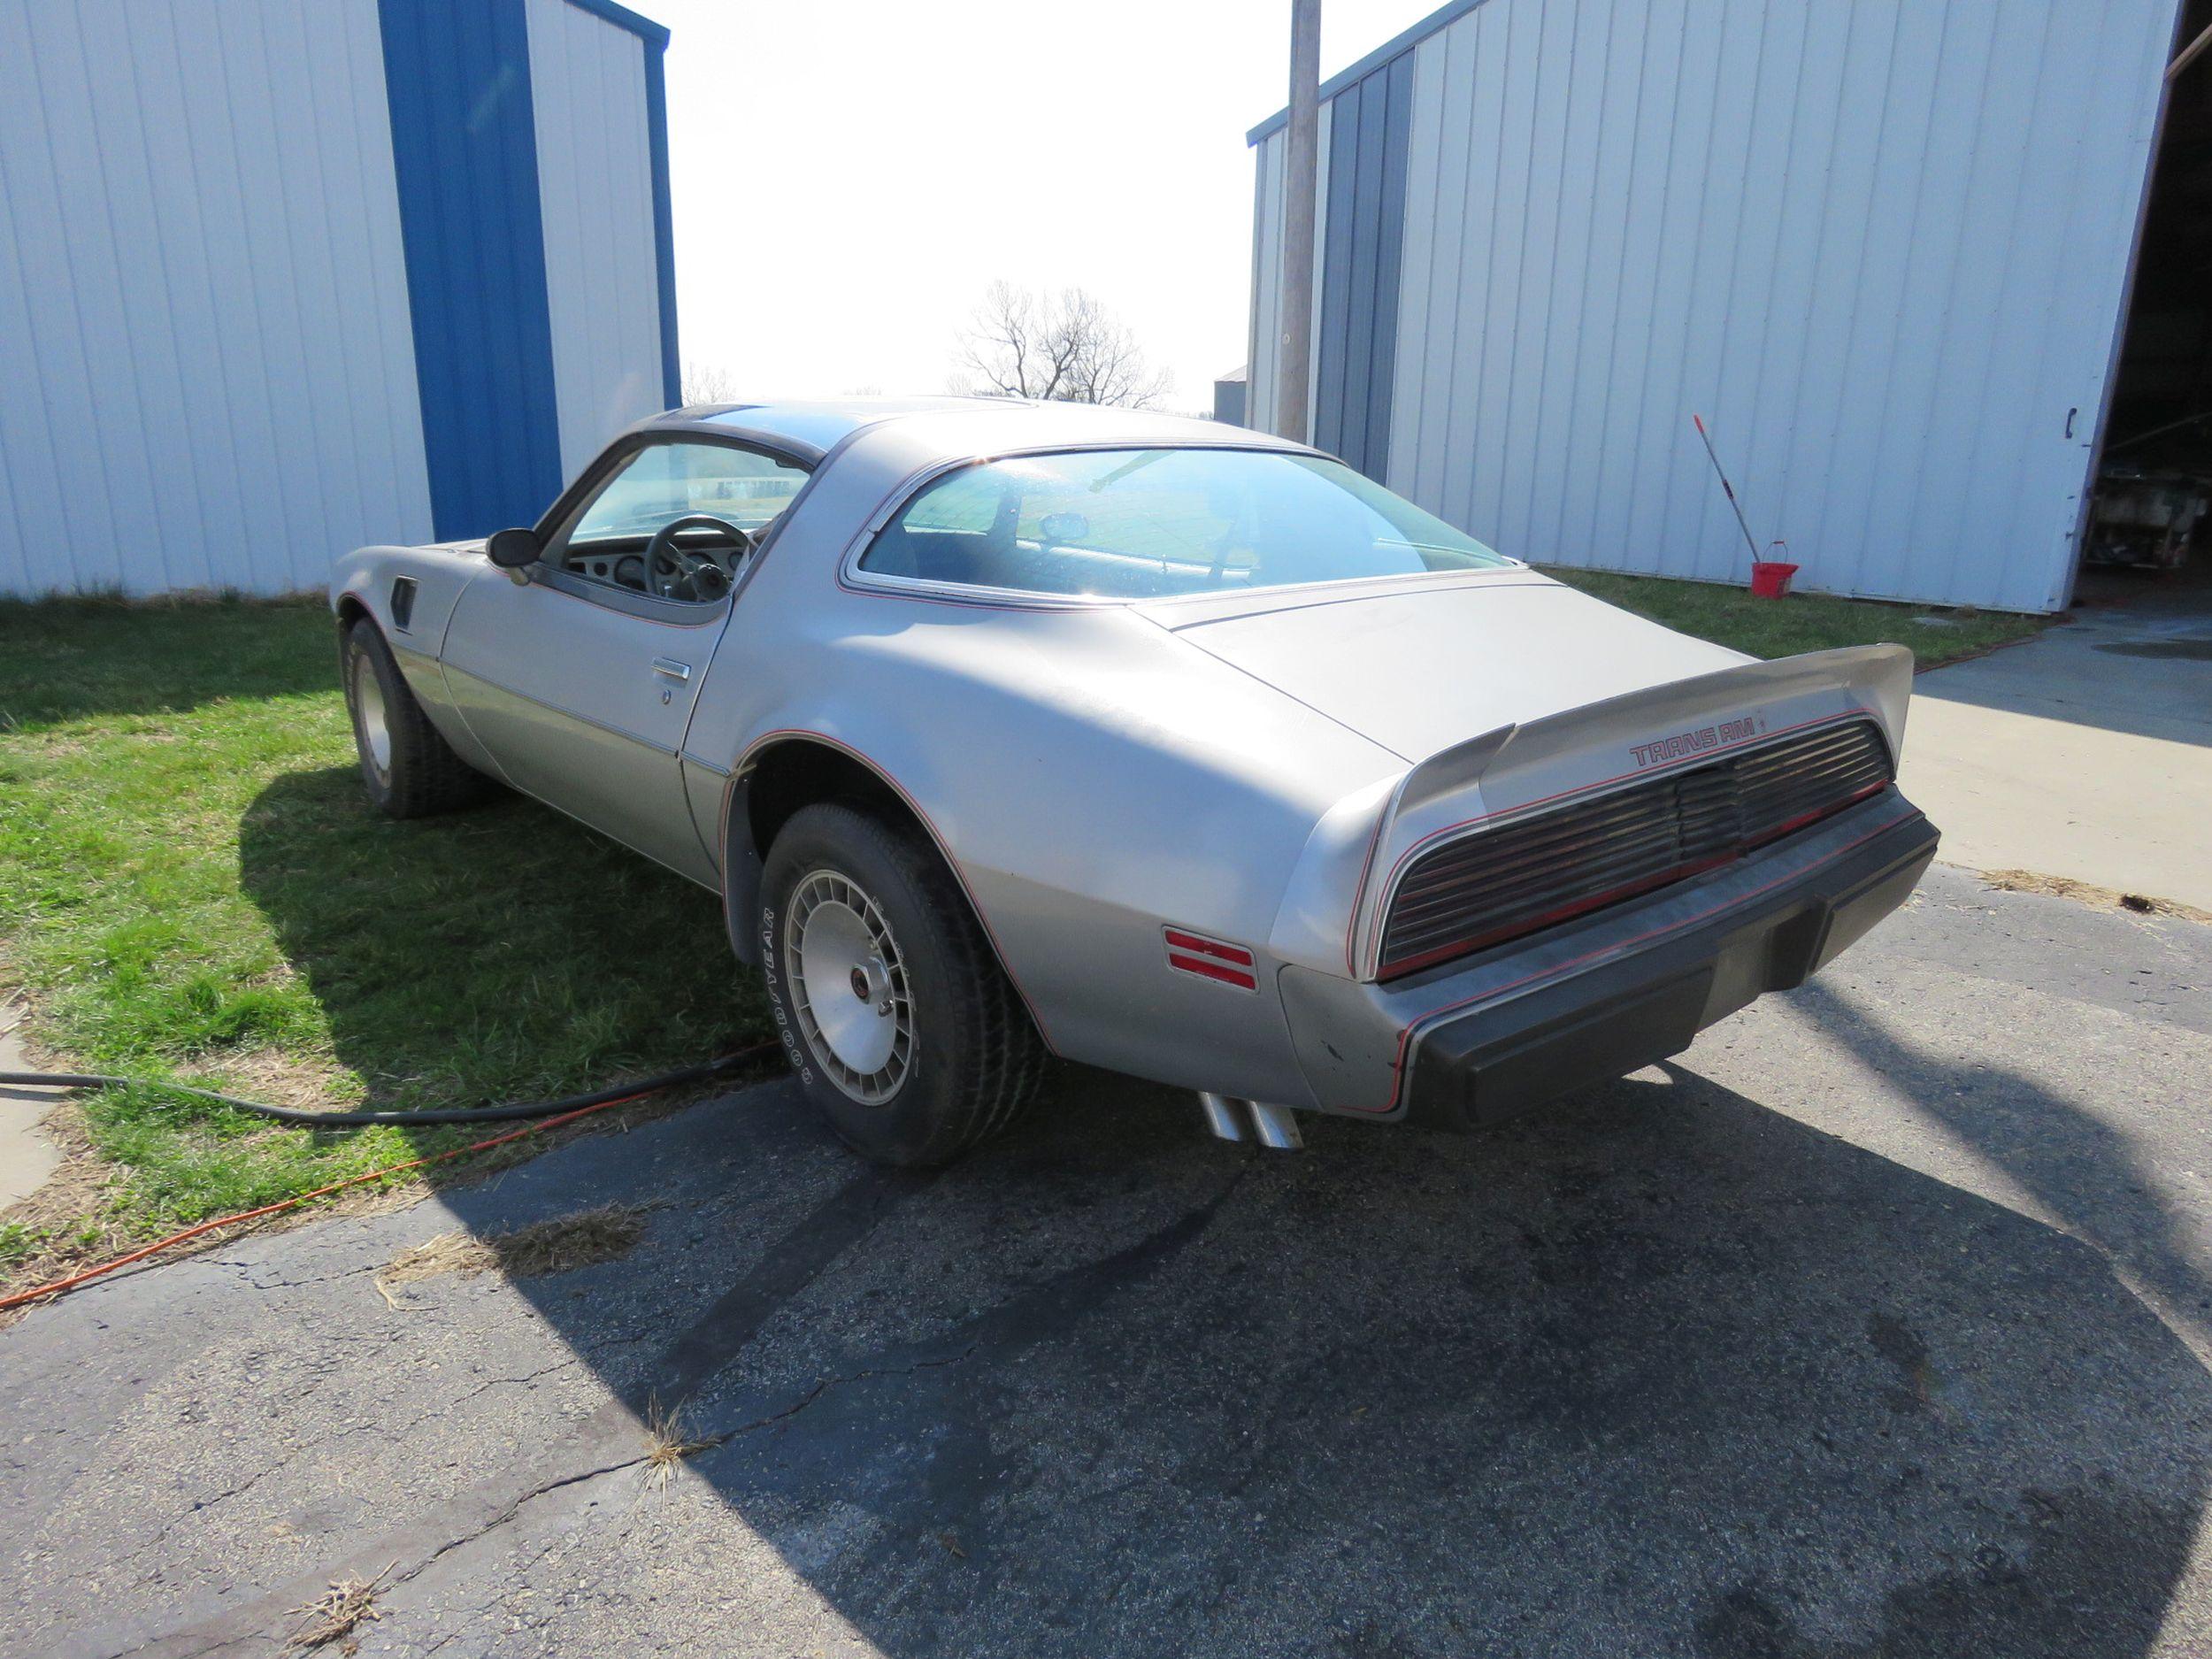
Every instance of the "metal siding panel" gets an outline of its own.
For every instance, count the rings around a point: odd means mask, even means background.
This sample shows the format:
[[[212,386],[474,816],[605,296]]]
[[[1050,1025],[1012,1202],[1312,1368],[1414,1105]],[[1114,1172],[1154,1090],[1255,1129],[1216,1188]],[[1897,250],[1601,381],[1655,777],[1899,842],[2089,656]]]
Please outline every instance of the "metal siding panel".
[[[1575,119],[1596,126],[1589,177],[1590,217],[1582,301],[1576,326],[1580,341],[1563,469],[1574,482],[1564,500],[1553,546],[1559,562],[1575,565],[1597,565],[1602,479],[1615,403],[1615,380],[1621,351],[1622,272],[1627,244],[1630,200],[1635,188],[1643,88],[1645,8],[1603,2],[1609,12],[1597,117],[1585,104]]]
[[[1741,580],[1746,555],[1688,420],[1693,409],[1709,417],[1759,539],[1786,535],[1809,586],[1923,601],[2044,608],[2064,594],[2090,425],[2101,406],[2153,125],[2172,0],[1978,0],[1936,9],[1887,0],[1846,7],[1741,0],[1489,0],[1420,42],[1410,141],[1409,212],[1435,217],[1408,234],[1390,431],[1393,477],[1415,500],[1508,550],[1574,564]]]
[[[657,262],[657,314],[659,326],[664,405],[672,408],[681,403],[678,307],[672,237],[672,199],[668,148],[664,63],[667,38],[664,33],[657,40],[648,37],[645,51],[645,104],[654,217],[654,241]]]
[[[1863,549],[1830,534],[1831,515],[1863,489],[1871,470],[1873,433],[1862,425],[1846,425],[1847,399],[1854,386],[1881,368],[1882,356],[1863,360],[1865,344],[1854,339],[1865,295],[1879,284],[1891,251],[1876,175],[1897,82],[1894,48],[1904,7],[1851,7],[1839,58],[1839,106],[1849,114],[1836,124],[1826,142],[1819,250],[1794,396],[1800,412],[1778,490],[1769,492],[1763,512],[1759,494],[1746,496],[1758,541],[1786,534],[1810,581],[1860,592],[1857,572]]]
[[[1448,442],[1455,460],[1447,478],[1446,499],[1458,523],[1489,522],[1489,506],[1476,506],[1481,475],[1479,456],[1493,438],[1484,409],[1494,334],[1491,303],[1502,233],[1500,191],[1512,159],[1504,148],[1509,5],[1493,0],[1463,25],[1473,35],[1472,92],[1477,115],[1471,134],[1471,152],[1467,173],[1463,237],[1466,276],[1456,340],[1456,370]]]
[[[1793,304],[1794,289],[1782,280],[1783,210],[1793,161],[1808,18],[1800,6],[1769,6],[1764,0],[1732,0],[1730,19],[1722,25],[1751,57],[1748,67],[1724,60],[1718,81],[1722,89],[1747,88],[1747,96],[1724,99],[1716,112],[1716,151],[1746,157],[1740,188],[1734,194],[1735,226],[1728,239],[1727,278],[1717,286],[1692,349],[1697,360],[1716,365],[1702,413],[1750,456],[1763,429],[1757,405],[1766,381],[1767,349],[1775,315]],[[1685,574],[1709,580],[1727,580],[1744,557],[1734,518],[1707,473],[1699,473],[1707,487],[1686,502],[1682,520],[1694,551]],[[1701,444],[1693,464],[1704,463]]]
[[[1446,48],[1440,39],[1425,42],[1412,56],[1414,66],[1408,95],[1408,134],[1403,215],[1404,233],[1399,285],[1398,323],[1388,346],[1395,357],[1392,377],[1394,409],[1382,481],[1401,494],[1413,495],[1420,468],[1417,435],[1425,428],[1422,419],[1395,419],[1396,406],[1402,400],[1417,411],[1430,393],[1425,349],[1436,334],[1431,306],[1435,262],[1436,198],[1442,102],[1439,92]]]
[[[1462,188],[1456,200],[1447,194],[1440,210],[1462,215],[1455,285],[1458,289],[1446,430],[1448,460],[1441,497],[1460,522],[1490,516],[1476,501],[1485,483],[1478,457],[1492,439],[1487,397],[1501,343],[1494,332],[1492,308],[1500,277],[1499,260],[1516,158],[1505,147],[1507,90],[1511,65],[1510,7],[1494,0],[1449,31],[1452,68],[1463,81],[1469,153],[1459,176]]]
[[[136,594],[213,587],[272,593],[319,586],[333,555],[368,541],[422,539],[429,531],[411,342],[398,287],[400,252],[373,0],[301,8],[276,0],[75,0],[0,11],[0,376],[11,388],[0,409],[0,593],[113,588]]]
[[[1551,325],[1547,330],[1536,433],[1536,468],[1525,545],[1530,556],[1566,563],[1580,563],[1584,550],[1568,541],[1570,519],[1581,511],[1583,491],[1574,465],[1578,391],[1594,336],[1587,324],[1600,193],[1596,188],[1609,130],[1617,131],[1622,116],[1607,97],[1607,85],[1613,68],[1613,8],[1608,0],[1578,0],[1571,62],[1559,99],[1565,122],[1560,169],[1561,210]],[[1594,119],[1576,119],[1579,111],[1595,110]]]
[[[1264,324],[1263,311],[1263,286],[1268,250],[1265,239],[1266,173],[1264,146],[1254,147],[1254,191],[1252,246],[1248,282],[1247,351],[1245,355],[1246,392],[1240,423],[1257,430],[1265,427],[1267,411],[1258,394]]]
[[[1286,188],[1286,139],[1280,132],[1256,145],[1255,294],[1247,411],[1254,430],[1280,432],[1279,371],[1281,329],[1282,228]],[[1325,260],[1329,242],[1328,207],[1333,106],[1325,102],[1320,108],[1317,135],[1316,240],[1317,270],[1310,359],[1316,385],[1318,381],[1325,288]]]
[[[1904,296],[1918,293],[1954,294],[1962,250],[1959,227],[1969,204],[1974,157],[1993,58],[1995,14],[1962,10],[1905,16],[1898,73],[1907,92],[1895,107],[1914,114],[1913,143],[1895,147],[1912,171],[1900,178],[1893,164],[1888,232],[1902,237],[1907,255],[1892,268],[1895,289],[1878,296],[1870,320],[1895,319],[1886,332],[1885,375],[1861,373],[1851,402],[1856,419],[1874,426],[1873,451],[1865,488],[1838,518],[1838,540],[1861,549],[1853,588],[1868,594],[1901,594],[1913,587],[1918,566],[1935,550],[1923,544],[1916,506],[1928,457],[1946,442],[1935,430],[1910,419],[1884,419],[1884,411],[1934,412],[1947,335],[1975,326],[1971,319],[1947,316],[1948,308],[1907,305]],[[1938,87],[1974,88],[1975,97],[1935,98]]]
[[[1472,149],[1470,132],[1474,104],[1468,93],[1474,42],[1472,32],[1451,31],[1423,44],[1423,56],[1436,64],[1437,140],[1439,145],[1428,232],[1431,252],[1425,290],[1429,329],[1421,334],[1401,326],[1400,364],[1418,363],[1421,396],[1412,420],[1396,422],[1416,455],[1411,498],[1440,513],[1448,480],[1460,474],[1459,451],[1451,447],[1452,402],[1462,337],[1469,217],[1463,210],[1468,189]]]
[[[211,231],[227,221],[222,171],[210,156],[209,129],[222,130],[195,88],[209,76],[205,11],[196,3],[188,28],[181,29],[173,4],[140,9],[122,37],[128,42],[134,102],[143,123],[142,150],[163,281],[155,325],[175,348],[180,383],[180,400],[161,438],[176,450],[195,478],[202,510],[201,538],[189,555],[177,549],[166,563],[171,580],[184,580],[187,565],[209,586],[255,589],[250,561],[254,540],[270,534],[261,496],[267,488],[255,442],[266,427],[251,411],[263,380],[252,373],[243,349],[232,349],[232,334],[248,325],[231,310],[213,253]],[[123,151],[128,144],[111,135],[102,146]],[[177,528],[170,519],[159,532],[166,541]],[[411,363],[403,369],[411,391]]]
[[[1502,479],[1497,509],[1500,536],[1525,548],[1531,542],[1533,503],[1544,469],[1543,426],[1548,380],[1543,371],[1550,345],[1567,331],[1550,326],[1552,309],[1565,274],[1559,257],[1560,225],[1571,204],[1566,199],[1563,172],[1569,92],[1579,19],[1572,4],[1554,4],[1539,12],[1532,73],[1528,187],[1516,268],[1516,287],[1521,296],[1521,321],[1515,330],[1506,371],[1509,404],[1518,412],[1500,440]]]
[[[66,559],[76,586],[120,587],[125,518],[117,510],[113,478],[102,460],[108,436],[102,421],[106,377],[129,365],[128,341],[113,279],[111,239],[98,233],[88,215],[98,211],[97,147],[85,96],[86,70],[72,12],[37,7],[23,16],[20,96],[1,97],[0,145],[12,152],[6,181],[32,314],[35,380],[46,396],[48,431],[45,451],[58,507],[50,522],[60,547],[29,550]]]
[[[1309,411],[1308,430],[1310,442],[1317,414],[1322,335],[1328,294],[1326,256],[1332,232],[1329,188],[1335,134],[1335,106],[1333,101],[1324,99],[1318,109],[1316,158],[1315,265],[1310,331],[1308,403]],[[1286,159],[1286,191],[1287,188],[1287,170]]]
[[[544,231],[547,295],[564,475],[574,478],[619,428],[665,407],[652,169],[645,83],[647,43],[565,0],[528,0],[529,43],[539,188]]]
[[[311,35],[315,100],[331,208],[328,221],[347,371],[346,397],[360,452],[352,465],[362,485],[365,518],[361,529],[340,526],[339,546],[348,549],[365,541],[419,542],[432,534],[428,478],[413,359],[402,235],[378,21],[367,0],[350,0],[334,26]]]
[[[1673,78],[1668,163],[1662,187],[1663,203],[1654,284],[1654,306],[1643,369],[1638,480],[1631,522],[1655,526],[1649,558],[1657,568],[1676,569],[1695,562],[1698,544],[1685,531],[1684,518],[1695,518],[1702,484],[1691,458],[1703,459],[1702,445],[1694,438],[1688,411],[1710,405],[1715,387],[1711,363],[1689,355],[1693,325],[1707,294],[1707,264],[1724,265],[1725,250],[1713,199],[1716,192],[1724,197],[1736,157],[1718,156],[1712,148],[1712,131],[1721,89],[1720,58],[1725,37],[1724,0],[1686,0],[1680,29],[1681,50]]]
[[[2055,124],[2066,149],[2078,142],[2078,70],[2093,60],[2051,7],[2014,5],[1999,13],[1996,69],[1979,114],[1977,149],[1992,161],[1968,232],[1978,236],[1953,322],[1977,336],[1970,368],[1973,398],[1958,411],[1956,430],[1944,434],[1942,472],[1923,474],[1933,507],[1949,526],[1951,547],[1942,553],[1944,587],[1994,605],[2006,587],[2006,568],[2015,553],[2005,531],[2017,493],[2036,488],[2027,447],[2032,425],[2058,433],[2032,406],[2035,353],[2024,334],[2030,315],[2041,310],[2050,265],[2069,257],[2050,169],[2055,158],[2033,130],[2039,123]]]
[[[2029,440],[2049,461],[2036,468],[2036,488],[2016,496],[2012,543],[2019,551],[2003,565],[2007,586],[1993,603],[2009,608],[2059,608],[2070,592],[2083,492],[2108,397],[2118,332],[2112,317],[2113,296],[2125,294],[2157,127],[2157,110],[2134,89],[2161,84],[2178,21],[2151,9],[2138,16],[2135,27],[2109,27],[2099,32],[2093,88],[2082,103],[2067,218],[2059,240],[2066,252],[2054,272],[2032,403],[2045,417]],[[2063,414],[2077,409],[2072,438],[2065,437]],[[2056,500],[2056,524],[2046,501]]]
[[[1332,308],[1340,364],[1334,399],[1323,396],[1335,424],[1335,438],[1323,446],[1342,455],[1354,467],[1364,467],[1364,414],[1370,393],[1372,365],[1369,346],[1372,339],[1380,238],[1386,85],[1379,73],[1362,82],[1356,95],[1356,128],[1351,135],[1339,134],[1339,165],[1349,181],[1348,212],[1331,250],[1344,249],[1348,257],[1342,264],[1332,263],[1331,277],[1343,286]],[[1333,189],[1333,218],[1339,205]]]
[[[1282,185],[1280,158],[1284,140],[1278,134],[1255,146],[1255,267],[1248,383],[1248,419],[1256,429],[1276,433],[1276,370],[1279,349]]]
[[[1343,415],[1359,231],[1356,199],[1364,86],[1363,82],[1331,102],[1332,142],[1326,170],[1320,174],[1327,219],[1326,234],[1317,236],[1317,263],[1320,278],[1315,307],[1318,332],[1311,429],[1313,444],[1329,452],[1340,454],[1344,442]]]
[[[1339,95],[1326,106],[1330,137],[1325,178],[1325,226],[1319,241],[1322,277],[1317,307],[1318,323],[1313,442],[1363,472],[1380,478],[1388,465],[1391,401],[1396,357],[1397,312],[1405,226],[1406,151],[1410,132],[1413,59],[1400,58]]]
[[[1613,396],[1619,412],[1608,422],[1609,444],[1600,491],[1607,513],[1594,554],[1597,562],[1647,572],[1659,567],[1665,527],[1653,519],[1645,504],[1655,475],[1663,479],[1668,452],[1653,453],[1653,444],[1666,442],[1666,411],[1652,409],[1655,345],[1663,326],[1670,228],[1678,219],[1679,205],[1669,199],[1675,172],[1686,7],[1682,0],[1663,0],[1651,8],[1639,107],[1637,187],[1631,192],[1625,261],[1628,272],[1619,326],[1621,358]]]
[[[1367,345],[1370,380],[1361,470],[1380,481],[1387,477],[1394,394],[1395,357],[1405,238],[1409,150],[1415,62],[1409,54],[1394,61],[1386,73],[1386,120],[1381,138],[1384,151],[1382,189],[1374,286],[1374,315]]]
[[[536,518],[563,483],[524,0],[489,0],[480,5],[449,9],[432,0],[379,0],[435,533],[442,538],[472,535]]]

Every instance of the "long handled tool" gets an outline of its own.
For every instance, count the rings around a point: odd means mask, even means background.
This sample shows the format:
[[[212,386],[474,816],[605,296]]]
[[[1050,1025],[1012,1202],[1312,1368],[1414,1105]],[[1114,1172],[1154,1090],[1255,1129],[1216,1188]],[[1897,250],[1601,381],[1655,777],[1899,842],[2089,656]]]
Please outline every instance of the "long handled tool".
[[[1724,493],[1737,518],[1755,565],[1760,562],[1760,554],[1735,493],[1719,461],[1709,433],[1701,417],[1694,411],[1693,420],[1707,450]]]

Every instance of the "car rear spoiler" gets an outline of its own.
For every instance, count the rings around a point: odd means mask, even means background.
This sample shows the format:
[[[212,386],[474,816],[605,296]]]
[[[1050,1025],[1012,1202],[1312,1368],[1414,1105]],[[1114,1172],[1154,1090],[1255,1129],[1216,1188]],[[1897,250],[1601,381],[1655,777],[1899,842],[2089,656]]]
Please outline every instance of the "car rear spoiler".
[[[1600,791],[1809,727],[1855,716],[1873,718],[1884,731],[1894,763],[1901,743],[1913,672],[1911,651],[1900,645],[1871,645],[1747,663],[1494,729],[1441,750],[1406,772],[1387,800],[1370,842],[1347,937],[1348,965],[1358,978],[1371,978],[1382,918],[1399,875],[1414,853],[1501,817],[1571,795]]]

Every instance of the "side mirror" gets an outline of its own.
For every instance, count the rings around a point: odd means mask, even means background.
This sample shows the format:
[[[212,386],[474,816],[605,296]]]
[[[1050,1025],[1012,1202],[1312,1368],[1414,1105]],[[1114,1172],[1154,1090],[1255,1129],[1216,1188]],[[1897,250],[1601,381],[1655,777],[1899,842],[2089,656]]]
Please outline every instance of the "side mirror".
[[[527,527],[501,529],[489,536],[485,544],[486,556],[494,565],[509,571],[518,570],[535,562],[542,552],[542,544],[534,530]]]

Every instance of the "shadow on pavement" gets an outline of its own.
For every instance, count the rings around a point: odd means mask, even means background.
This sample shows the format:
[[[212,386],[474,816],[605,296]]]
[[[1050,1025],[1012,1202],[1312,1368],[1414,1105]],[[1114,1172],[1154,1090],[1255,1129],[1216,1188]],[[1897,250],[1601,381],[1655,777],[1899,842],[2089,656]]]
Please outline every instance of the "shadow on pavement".
[[[1269,1159],[1201,1141],[1181,1095],[1070,1071],[1025,1132],[933,1180],[866,1171],[826,1148],[789,1090],[772,1090],[741,1133],[704,1111],[638,1132],[670,1142],[600,1161],[595,1194],[662,1202],[648,1246],[630,1261],[519,1287],[635,1411],[681,1399],[691,1432],[719,1441],[689,1467],[856,1632],[891,1655],[1273,1652],[2135,1655],[2149,1647],[2185,1564],[2203,1507],[2212,1379],[2092,1250],[2046,1226],[1782,1117],[1687,1071],[1595,1090],[1541,1121],[1466,1141],[1325,1121],[1304,1157]],[[512,1225],[513,1190],[448,1195],[473,1225]],[[643,1170],[653,1190],[608,1191]]]
[[[467,1650],[503,1651],[500,1601],[546,1560],[588,1556],[593,1583],[659,1582],[665,1608],[717,1594],[773,1612],[803,1591],[888,1655],[1660,1654],[1828,1659],[1884,1654],[2132,1656],[2150,1651],[2189,1566],[2212,1460],[2212,1376],[2115,1273],[2101,1248],[2161,1296],[2201,1305],[2204,1277],[2134,1179],[2129,1147],[2073,1104],[2016,1074],[1946,1064],[1817,987],[1801,994],[1812,1018],[2100,1248],[1793,1119],[1679,1065],[1588,1093],[1532,1119],[1471,1139],[1318,1119],[1304,1156],[1275,1158],[1203,1140],[1188,1096],[1071,1068],[1014,1135],[935,1178],[870,1171],[831,1142],[787,1085],[572,1145],[442,1202],[480,1234],[613,1202],[651,1207],[646,1241],[626,1259],[548,1278],[438,1292],[466,1340],[471,1295],[518,1297],[619,1402],[519,1450],[457,1496],[350,1532],[345,1559],[418,1561],[413,1621]],[[320,774],[273,784],[245,826],[246,879],[330,1012],[349,1064],[397,1076],[424,1060],[376,991],[407,965],[346,944],[348,917],[396,855],[363,837],[358,892],[328,893],[311,867],[341,782]],[[516,922],[589,942],[533,984],[551,1006],[692,964],[704,984],[730,982],[718,939],[681,953],[622,920],[623,896],[579,889],[575,914]],[[594,1519],[524,1505],[636,1460],[637,1422],[672,1407],[702,1441],[680,1488],[710,1511],[683,1525],[615,1500]],[[442,891],[504,883],[513,847],[560,861],[578,834],[521,806],[439,842]],[[495,947],[506,910],[489,903],[443,921],[457,963]],[[764,1633],[715,1624],[733,1651],[773,1646]]]
[[[1885,1078],[1910,1078],[1914,1109],[2009,1178],[2047,1213],[2113,1263],[2170,1316],[2200,1333],[2212,1332],[2212,1274],[2153,1192],[2126,1138],[2081,1104],[1987,1058],[1961,1063],[1917,1045],[1865,1002],[1816,979],[1793,994],[1793,1001],[1814,1023]]]

